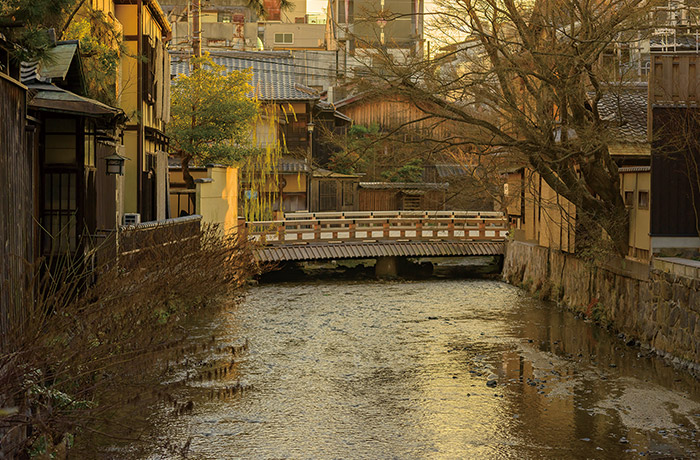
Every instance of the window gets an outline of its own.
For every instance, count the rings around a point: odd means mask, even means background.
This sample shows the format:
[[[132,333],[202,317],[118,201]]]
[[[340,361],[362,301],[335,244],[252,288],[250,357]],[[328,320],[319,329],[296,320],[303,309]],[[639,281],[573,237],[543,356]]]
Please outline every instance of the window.
[[[328,181],[320,181],[319,186],[319,191],[320,201],[319,206],[321,212],[326,211],[337,211],[337,185],[336,181]]]
[[[228,13],[218,13],[218,22],[225,23],[231,23],[232,21],[232,14]]]
[[[77,246],[77,234],[76,215],[78,210],[77,199],[77,174],[73,172],[52,172],[44,174],[44,193],[42,217],[43,237],[42,245],[44,254],[55,254],[75,251]]]
[[[635,206],[634,205],[634,191],[625,191],[624,194],[624,200],[625,206],[630,208]]]
[[[77,124],[75,119],[69,118],[64,118],[60,119],[47,119],[45,123],[45,164],[72,164],[76,162],[76,154],[77,150],[76,141],[76,130]]]
[[[157,40],[153,40],[148,36],[143,36],[143,45],[142,52],[144,60],[142,63],[142,93],[144,101],[151,105],[156,102],[156,66],[157,52],[156,47],[159,45]]]
[[[274,43],[277,44],[292,44],[293,42],[293,34],[291,33],[275,33],[274,39]]]
[[[85,122],[84,147],[84,166],[95,167],[95,152],[96,146],[95,123],[87,119]]]
[[[647,191],[639,191],[638,194],[638,208],[641,209],[649,209],[649,192]]]

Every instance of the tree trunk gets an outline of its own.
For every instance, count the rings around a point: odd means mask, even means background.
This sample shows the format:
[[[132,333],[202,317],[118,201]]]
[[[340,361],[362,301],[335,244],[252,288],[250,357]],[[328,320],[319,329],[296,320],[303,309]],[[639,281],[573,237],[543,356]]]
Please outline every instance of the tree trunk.
[[[192,159],[188,156],[183,156],[181,164],[182,164],[182,172],[185,183],[187,189],[194,189],[196,188],[195,184],[194,179],[191,174],[189,168],[189,163]]]

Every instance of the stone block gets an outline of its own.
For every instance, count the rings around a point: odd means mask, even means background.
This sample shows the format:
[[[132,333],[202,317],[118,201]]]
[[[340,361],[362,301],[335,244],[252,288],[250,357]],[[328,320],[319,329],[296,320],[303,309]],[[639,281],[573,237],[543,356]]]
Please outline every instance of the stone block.
[[[666,301],[671,300],[673,296],[672,287],[671,283],[665,280],[658,282],[660,291],[659,292],[660,299]]]
[[[690,290],[686,287],[682,283],[677,283],[672,286],[672,292],[673,300],[683,307],[687,307],[689,299]]]
[[[693,290],[689,292],[688,307],[691,311],[693,311],[697,313],[700,313],[700,291],[697,290]]]

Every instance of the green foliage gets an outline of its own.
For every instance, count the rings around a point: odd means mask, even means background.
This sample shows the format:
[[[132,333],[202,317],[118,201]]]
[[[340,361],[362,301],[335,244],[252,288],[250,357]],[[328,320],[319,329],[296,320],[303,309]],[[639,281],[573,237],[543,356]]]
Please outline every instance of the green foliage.
[[[423,163],[422,159],[416,158],[401,166],[394,169],[383,172],[381,177],[391,182],[418,182],[422,180],[423,167]]]
[[[194,68],[190,75],[180,75],[174,80],[171,93],[171,120],[167,128],[167,133],[170,137],[172,146],[185,162],[193,161],[198,164],[215,163],[229,165],[250,154],[250,132],[257,117],[259,109],[258,101],[248,96],[252,89],[250,83],[251,75],[249,71],[234,71],[226,74],[223,67],[215,64],[209,56],[191,60],[191,64],[200,65]]]
[[[52,28],[58,31],[57,36],[60,35],[75,8],[79,5],[78,0],[2,0],[0,4],[0,32],[17,45],[13,51],[13,58],[19,61],[40,59],[51,45],[49,37],[45,30]]]
[[[345,145],[341,145],[339,150],[332,153],[329,160],[329,168],[335,172],[345,174],[353,174],[359,172],[365,172],[370,162],[370,158],[375,156],[378,152],[379,146],[378,141],[381,137],[379,125],[375,123],[367,127],[363,125],[353,125],[348,131],[345,141]]]
[[[87,6],[81,17],[76,17],[68,26],[64,34],[63,39],[77,39],[80,43],[80,51],[83,62],[83,69],[85,76],[88,96],[114,106],[116,102],[116,77],[122,54],[125,50],[120,37],[101,11],[94,10]]]

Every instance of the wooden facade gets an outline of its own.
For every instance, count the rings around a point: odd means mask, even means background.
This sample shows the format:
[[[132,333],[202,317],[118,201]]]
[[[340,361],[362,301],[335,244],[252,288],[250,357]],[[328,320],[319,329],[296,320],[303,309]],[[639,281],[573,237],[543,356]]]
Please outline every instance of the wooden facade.
[[[700,132],[700,110],[685,108],[653,108],[654,139],[652,150],[652,163],[651,188],[653,192],[651,202],[651,237],[690,237],[695,238],[699,236],[700,202],[700,176],[697,169],[700,162],[700,145],[695,138]]]
[[[697,169],[700,162],[700,143],[698,139],[700,132],[700,53],[652,53],[652,85],[649,92],[649,127],[652,134],[651,189],[650,197],[652,250],[656,252],[677,248],[700,249],[700,174]]]
[[[26,88],[17,81],[0,72],[0,153],[0,241],[1,247],[0,266],[0,348],[2,344],[2,339],[10,328],[19,324],[24,318],[25,310],[24,306],[27,299],[35,253],[34,234],[34,161],[33,150],[26,131]]]
[[[329,171],[321,170],[313,173],[310,185],[310,212],[317,212],[340,211],[354,211],[359,209],[359,196],[358,192],[359,182],[359,176],[355,175],[348,175],[333,173]]]
[[[653,54],[652,59],[652,83],[649,93],[649,102],[651,106],[697,105],[700,101],[700,55],[694,54]]]
[[[359,183],[359,211],[428,210],[445,210],[447,184],[409,183]]]
[[[432,119],[416,121],[426,117],[426,113],[421,110],[413,103],[399,96],[380,94],[372,95],[362,94],[337,102],[336,108],[352,119],[354,124],[363,125],[368,127],[374,124],[379,125],[380,129],[385,130],[396,128],[410,123],[407,127],[412,130],[427,131],[432,138],[441,138],[452,137],[458,131],[459,127],[453,123],[449,123],[438,119]]]

